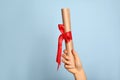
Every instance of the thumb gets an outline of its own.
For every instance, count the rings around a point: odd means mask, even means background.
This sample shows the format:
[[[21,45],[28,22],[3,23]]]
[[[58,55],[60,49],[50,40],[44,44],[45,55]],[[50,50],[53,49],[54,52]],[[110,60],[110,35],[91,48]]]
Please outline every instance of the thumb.
[[[74,58],[74,59],[78,61],[79,59],[79,57],[77,53],[73,48],[72,51],[71,51]]]
[[[82,66],[82,64],[78,55],[76,51],[74,50],[72,50],[72,54],[74,58],[76,66],[77,65],[78,66]]]

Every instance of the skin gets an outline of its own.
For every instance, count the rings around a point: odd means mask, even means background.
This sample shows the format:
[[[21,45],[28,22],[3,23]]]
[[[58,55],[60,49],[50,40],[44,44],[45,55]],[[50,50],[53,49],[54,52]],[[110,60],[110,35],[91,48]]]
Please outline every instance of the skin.
[[[74,50],[71,51],[72,54],[70,55],[66,55],[68,54],[67,50],[64,50],[62,56],[62,61],[64,64],[65,69],[74,75],[75,80],[87,80],[86,77],[86,76],[83,69],[82,65],[80,61],[80,59],[76,51]]]

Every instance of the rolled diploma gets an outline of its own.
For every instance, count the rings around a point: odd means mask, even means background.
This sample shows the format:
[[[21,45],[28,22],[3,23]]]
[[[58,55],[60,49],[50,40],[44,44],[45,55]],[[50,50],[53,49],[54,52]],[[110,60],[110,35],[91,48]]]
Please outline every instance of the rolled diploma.
[[[62,10],[61,8],[62,16],[62,20],[64,25],[64,29],[66,33],[67,32],[71,31],[71,27],[70,16],[70,12],[69,8],[63,8]],[[66,43],[65,42],[66,49],[69,54],[67,55],[71,55],[71,51],[73,48],[73,41],[71,39],[70,42]]]

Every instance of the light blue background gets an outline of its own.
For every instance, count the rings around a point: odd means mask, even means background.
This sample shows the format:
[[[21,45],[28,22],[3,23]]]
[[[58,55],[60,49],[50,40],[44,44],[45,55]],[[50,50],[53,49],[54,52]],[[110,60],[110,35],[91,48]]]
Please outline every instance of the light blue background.
[[[120,0],[0,0],[0,80],[74,80],[74,77],[64,69],[63,64],[58,72],[56,69],[57,65],[55,61],[57,49],[57,39],[60,33],[57,26],[58,23],[62,23],[61,13],[60,9],[64,7],[70,8],[71,12],[71,20],[73,36],[74,46],[80,57],[83,64],[84,69],[86,73],[88,80],[120,80]]]

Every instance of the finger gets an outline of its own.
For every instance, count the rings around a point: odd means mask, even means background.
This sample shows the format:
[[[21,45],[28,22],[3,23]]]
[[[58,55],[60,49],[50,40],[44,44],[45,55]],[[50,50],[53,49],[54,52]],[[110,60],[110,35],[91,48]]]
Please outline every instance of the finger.
[[[67,50],[66,49],[62,51],[65,52],[63,53],[67,54]]]
[[[62,59],[62,62],[67,65],[71,65],[71,62],[64,59]]]
[[[65,53],[61,55],[63,56],[62,57],[67,60],[71,60],[70,59]]]
[[[67,69],[70,69],[75,68],[73,66],[69,65],[65,65],[63,66]]]

